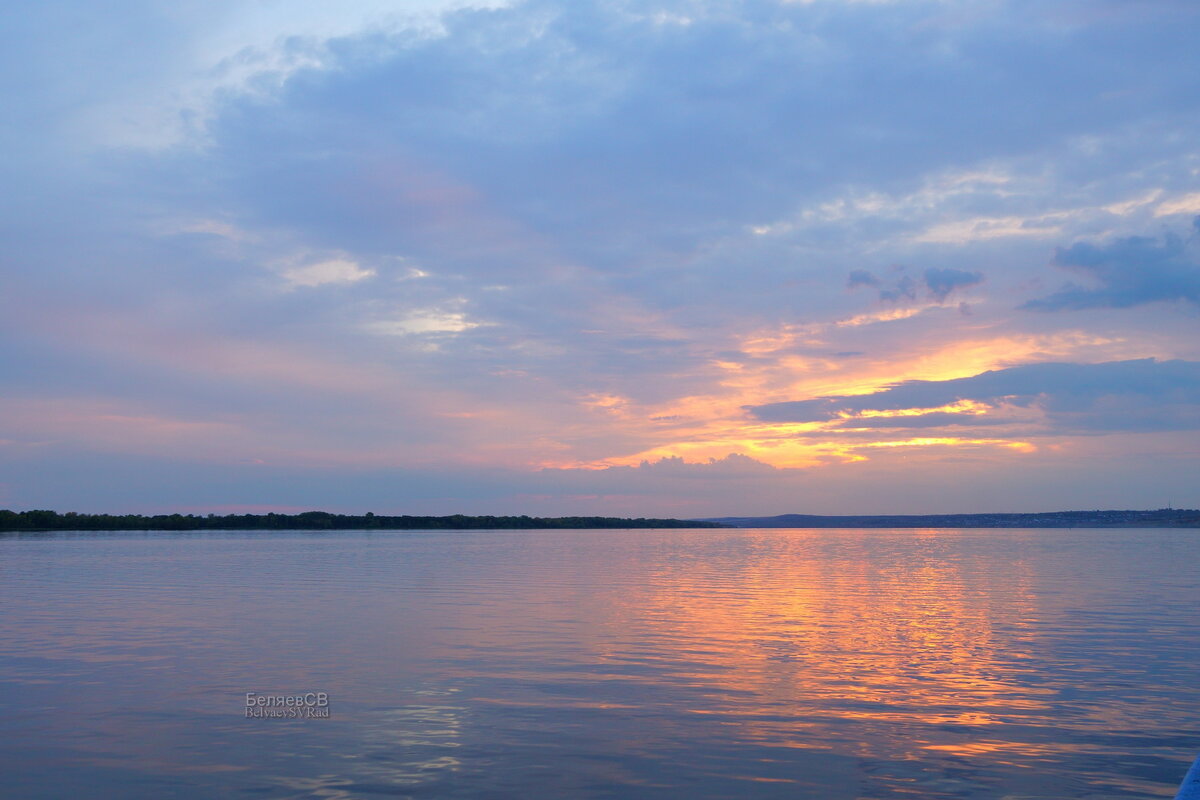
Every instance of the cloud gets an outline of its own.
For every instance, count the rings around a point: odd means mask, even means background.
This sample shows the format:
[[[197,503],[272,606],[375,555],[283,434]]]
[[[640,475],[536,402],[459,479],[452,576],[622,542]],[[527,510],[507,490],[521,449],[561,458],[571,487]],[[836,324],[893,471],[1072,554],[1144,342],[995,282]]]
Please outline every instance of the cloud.
[[[916,428],[1016,424],[1045,433],[1192,430],[1200,429],[1200,361],[1138,359],[1094,364],[1050,363],[1026,365],[989,371],[971,377],[942,381],[907,380],[880,391],[858,396],[834,396],[748,407],[753,417],[766,422],[825,422],[843,428]]]
[[[884,301],[889,302],[897,302],[901,300],[907,300],[911,301],[916,299],[917,284],[910,276],[902,276],[889,288],[879,290],[879,298]]]
[[[376,271],[362,268],[352,260],[342,258],[323,261],[299,267],[291,267],[283,270],[281,274],[292,287],[314,287],[327,284],[352,283],[373,276]]]
[[[931,296],[941,303],[954,291],[976,285],[982,282],[983,278],[982,273],[949,268],[929,268],[924,271],[924,282]]]
[[[450,334],[459,333],[478,327],[483,323],[470,322],[464,313],[439,309],[426,309],[416,311],[401,319],[376,321],[367,325],[367,330],[384,335],[437,334]]]
[[[686,12],[692,24],[667,26],[612,4],[531,2],[500,10],[460,13],[446,19],[444,36],[418,38],[382,35],[345,36],[329,42],[326,62],[298,72],[271,97],[233,97],[212,122],[212,165],[247,213],[263,222],[301,227],[333,248],[354,245],[437,258],[463,274],[533,268],[566,254],[602,272],[637,273],[637,291],[650,303],[676,297],[670,262],[689,259],[689,296],[713,301],[725,295],[724,265],[704,259],[701,252],[762,219],[841,195],[850,186],[900,190],[986,157],[1064,140],[1078,130],[1111,127],[1128,119],[1102,105],[1086,105],[1080,117],[1060,114],[1036,64],[1054,61],[1051,82],[1070,79],[1072,97],[1100,79],[1058,48],[1037,35],[1045,21],[1029,19],[1030,36],[986,24],[945,27],[936,7],[916,4],[817,6],[753,2],[742,16],[718,4],[664,3],[663,12]],[[743,254],[742,270],[769,276],[778,260],[765,243]],[[977,179],[971,203],[991,202],[1007,183]],[[1002,84],[978,91],[984,77]]]
[[[994,417],[956,412],[933,411],[909,416],[881,417],[855,417],[843,423],[843,428],[856,430],[913,429],[942,428],[957,426],[981,427],[1013,424],[1014,420],[998,416]]]
[[[1200,251],[1197,247],[1198,233],[1187,240],[1169,231],[1160,238],[1137,236],[1121,238],[1106,244],[1082,242],[1055,251],[1054,265],[1080,272],[1098,285],[1085,287],[1070,283],[1050,296],[1026,302],[1020,308],[1037,311],[1077,310],[1091,308],[1128,308],[1149,303],[1181,301],[1200,306]],[[1194,224],[1200,231],[1200,216]]]
[[[1196,206],[1196,4],[1104,4],[1104,14],[1003,0],[960,11],[953,4],[663,0],[650,9],[608,0],[405,3],[421,24],[366,0],[332,11],[310,3],[174,3],[169,13],[121,0],[101,11],[79,0],[15,9],[0,52],[13,124],[3,126],[5,292],[0,293],[4,395],[58,408],[85,401],[145,427],[144,447],[154,449],[156,420],[236,421],[237,433],[204,432],[207,456],[442,469],[420,489],[453,486],[464,462],[519,472],[544,464],[649,463],[623,471],[579,470],[566,489],[580,495],[607,487],[632,495],[704,485],[706,493],[756,467],[724,457],[732,451],[765,460],[790,432],[746,432],[739,407],[778,398],[823,396],[851,417],[819,418],[848,439],[886,430],[1059,425],[1054,394],[999,403],[980,414],[933,397],[905,417],[856,414],[852,394],[905,378],[958,376],[1026,358],[1089,361],[1145,356],[1200,358],[1190,333],[1142,309],[1118,333],[1054,315],[1013,315],[1009,299],[1038,276],[1049,230],[1063,242],[1122,242]],[[1137,251],[1154,265],[1153,292],[1106,260],[1070,247],[1060,261],[1100,284],[1041,302],[1097,302],[1081,292],[1183,297],[1195,258],[1156,239]],[[1077,414],[1077,428],[1101,425],[1100,406],[1144,426],[1155,397],[1108,392]],[[94,445],[65,412],[38,428],[68,451]],[[728,434],[701,452],[668,447],[714,428]],[[347,496],[369,482],[327,480],[324,497]],[[987,275],[969,321],[951,311]],[[1011,345],[1061,338],[1082,343],[1056,348]],[[588,406],[586,397],[622,398],[613,408]],[[1161,416],[1182,425],[1188,400]],[[658,462],[663,453],[717,461]],[[387,497],[389,483],[376,472],[372,491]],[[194,457],[164,445],[163,460]],[[527,480],[503,489],[537,494]]]
[[[851,272],[848,277],[847,287],[852,289],[861,286],[878,286],[880,282],[878,278],[869,271],[862,269],[858,269]]]
[[[688,462],[680,457],[663,457],[656,461],[642,461],[637,467],[610,467],[616,470],[634,470],[668,476],[689,477],[752,477],[775,472],[777,468],[743,454],[731,453],[722,458],[712,458],[699,462]]]
[[[848,288],[853,289],[862,286],[879,287],[879,299],[885,302],[916,301],[919,288],[924,285],[926,295],[939,304],[944,303],[952,293],[980,284],[983,280],[982,272],[950,268],[931,267],[924,270],[920,282],[905,274],[905,268],[901,267],[897,269],[899,276],[886,285],[871,272],[862,269],[851,271],[847,284]]]

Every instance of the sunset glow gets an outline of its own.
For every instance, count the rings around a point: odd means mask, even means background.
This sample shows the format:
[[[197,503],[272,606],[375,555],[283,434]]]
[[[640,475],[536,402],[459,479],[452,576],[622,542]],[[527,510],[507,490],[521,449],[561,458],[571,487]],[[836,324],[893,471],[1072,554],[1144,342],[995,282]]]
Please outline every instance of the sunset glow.
[[[1200,504],[1194,477],[1200,455],[1200,151],[1196,145],[1195,8],[1180,3],[1045,7],[915,2],[673,3],[640,10],[603,2],[427,2],[392,9],[352,2],[336,15],[275,4],[118,15],[67,27],[40,7],[23,10],[30,32],[8,48],[15,74],[6,164],[5,290],[0,301],[6,367],[0,397],[0,507],[127,511],[193,507],[316,507],[347,512],[668,515],[990,511]]]

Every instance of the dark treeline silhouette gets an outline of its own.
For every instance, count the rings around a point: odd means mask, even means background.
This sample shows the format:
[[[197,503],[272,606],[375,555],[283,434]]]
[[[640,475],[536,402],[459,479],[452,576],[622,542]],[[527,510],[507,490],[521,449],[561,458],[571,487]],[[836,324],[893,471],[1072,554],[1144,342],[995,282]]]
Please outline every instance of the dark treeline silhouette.
[[[572,517],[544,518],[524,516],[420,516],[346,515],[315,511],[294,514],[166,515],[59,513],[48,510],[13,511],[0,509],[0,531],[87,530],[256,530],[473,529],[575,529],[598,528],[704,528],[729,527],[719,523],[664,519],[596,517]]]

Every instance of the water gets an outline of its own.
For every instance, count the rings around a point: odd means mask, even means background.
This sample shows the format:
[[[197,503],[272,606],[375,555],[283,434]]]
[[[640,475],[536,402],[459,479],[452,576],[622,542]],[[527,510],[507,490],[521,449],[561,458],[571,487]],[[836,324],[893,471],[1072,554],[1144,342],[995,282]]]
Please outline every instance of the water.
[[[1200,747],[1200,530],[775,530],[28,534],[0,536],[0,797],[20,798],[375,798],[978,798],[1169,798]],[[246,719],[245,693],[329,693],[329,719]]]

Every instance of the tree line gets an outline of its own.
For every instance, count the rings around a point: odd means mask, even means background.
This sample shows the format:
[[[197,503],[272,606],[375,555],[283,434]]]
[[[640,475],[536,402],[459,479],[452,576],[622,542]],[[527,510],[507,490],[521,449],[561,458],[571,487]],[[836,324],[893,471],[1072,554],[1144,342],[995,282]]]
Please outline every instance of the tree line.
[[[548,517],[478,515],[420,516],[390,516],[367,513],[363,515],[349,515],[312,511],[295,514],[239,514],[215,515],[171,514],[167,515],[60,513],[50,510],[15,511],[0,509],[0,531],[88,530],[381,530],[448,529],[575,529],[598,528],[704,528],[729,527],[718,523],[672,519],[600,517],[596,516]]]

